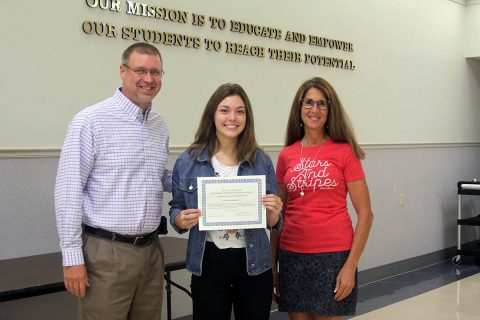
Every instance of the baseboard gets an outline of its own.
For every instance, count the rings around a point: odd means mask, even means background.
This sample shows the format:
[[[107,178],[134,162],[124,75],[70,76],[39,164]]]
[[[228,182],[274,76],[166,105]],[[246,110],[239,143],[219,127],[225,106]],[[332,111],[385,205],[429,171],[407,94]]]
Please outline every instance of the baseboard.
[[[366,284],[378,281],[418,269],[450,259],[456,255],[456,247],[451,247],[442,250],[396,262],[366,270],[360,271],[358,276],[359,284],[360,285]]]

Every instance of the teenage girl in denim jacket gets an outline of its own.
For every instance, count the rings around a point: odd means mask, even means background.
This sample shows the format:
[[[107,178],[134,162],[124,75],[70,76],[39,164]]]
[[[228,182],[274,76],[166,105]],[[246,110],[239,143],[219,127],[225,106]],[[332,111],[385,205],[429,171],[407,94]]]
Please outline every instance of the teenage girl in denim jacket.
[[[281,215],[282,203],[279,197],[274,168],[270,159],[257,145],[254,133],[254,125],[252,109],[248,98],[242,87],[236,84],[223,84],[214,92],[206,106],[193,144],[179,156],[174,166],[172,188],[173,199],[170,203],[170,223],[180,233],[190,231],[186,260],[187,268],[192,274],[191,282],[194,319],[230,319],[232,304],[236,320],[247,319],[269,319],[273,285],[270,244],[265,229],[252,229],[199,231],[198,224],[201,213],[198,208],[197,195],[197,177],[260,175],[266,175],[266,194],[261,200],[267,212],[267,226],[278,230],[281,224]]]

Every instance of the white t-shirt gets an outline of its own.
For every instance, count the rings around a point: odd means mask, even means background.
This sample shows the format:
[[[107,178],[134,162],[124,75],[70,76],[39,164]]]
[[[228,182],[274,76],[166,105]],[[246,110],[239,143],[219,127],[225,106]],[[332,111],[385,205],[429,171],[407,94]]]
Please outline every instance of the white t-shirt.
[[[243,229],[232,229],[228,230],[213,230],[207,231],[207,236],[206,240],[214,243],[219,249],[234,248],[242,248],[246,247],[245,234]],[[219,162],[217,158],[214,155],[211,160],[212,165],[216,176],[226,177],[231,176],[237,176],[239,166],[226,166]]]

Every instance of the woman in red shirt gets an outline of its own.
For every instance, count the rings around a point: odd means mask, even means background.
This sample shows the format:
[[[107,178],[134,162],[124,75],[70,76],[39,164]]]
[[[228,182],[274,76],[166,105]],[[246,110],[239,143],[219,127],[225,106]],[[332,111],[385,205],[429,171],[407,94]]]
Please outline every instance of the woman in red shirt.
[[[356,141],[349,120],[333,87],[324,79],[317,77],[303,83],[298,90],[293,101],[288,122],[285,147],[279,155],[277,166],[277,179],[284,208],[284,223],[281,233],[272,233],[273,264],[278,265],[280,274],[274,272],[276,293],[280,311],[288,312],[291,320],[322,319],[336,320],[355,313],[357,294],[357,266],[362,252],[366,244],[373,219],[368,188],[360,160],[364,158],[364,153]],[[348,193],[358,217],[355,231],[347,208],[346,194]]]

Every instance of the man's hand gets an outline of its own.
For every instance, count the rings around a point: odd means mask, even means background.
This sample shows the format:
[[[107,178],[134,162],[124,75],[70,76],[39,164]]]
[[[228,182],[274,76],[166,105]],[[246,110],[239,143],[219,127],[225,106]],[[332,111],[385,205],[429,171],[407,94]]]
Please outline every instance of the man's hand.
[[[85,265],[76,265],[72,266],[63,266],[64,276],[64,283],[67,290],[69,292],[75,296],[81,298],[85,296],[86,289],[89,285],[87,274],[87,271]]]

